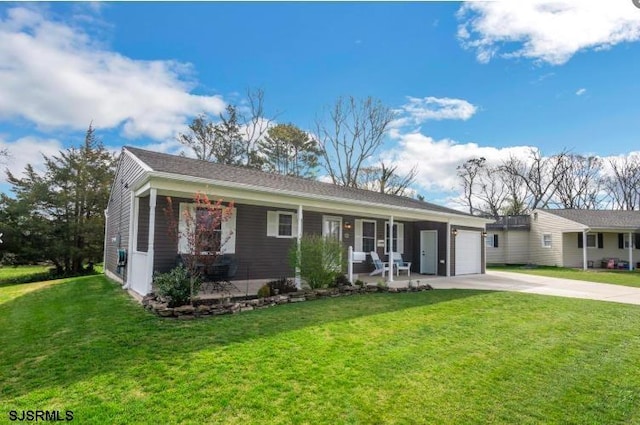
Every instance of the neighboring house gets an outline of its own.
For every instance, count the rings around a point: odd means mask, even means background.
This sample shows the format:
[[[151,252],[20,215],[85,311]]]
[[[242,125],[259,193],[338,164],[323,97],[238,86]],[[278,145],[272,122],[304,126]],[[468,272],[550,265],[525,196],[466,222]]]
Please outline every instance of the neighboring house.
[[[401,253],[406,261],[412,262],[412,272],[445,276],[485,272],[483,231],[487,220],[437,205],[408,198],[264,172],[248,168],[224,165],[125,146],[122,152],[106,213],[105,246],[105,274],[140,294],[150,293],[153,271],[165,272],[173,268],[182,245],[169,237],[167,217],[165,211],[168,196],[173,198],[175,221],[182,219],[178,211],[191,206],[195,192],[204,192],[211,198],[234,202],[233,216],[219,228],[220,234],[230,236],[222,251],[235,257],[238,267],[236,280],[272,279],[295,274],[288,263],[288,250],[302,234],[320,234],[338,239],[354,249],[354,273],[366,274],[373,270],[368,252],[375,250],[384,261],[390,250]]]
[[[533,210],[530,216],[530,228],[527,232],[522,229],[508,228],[499,224],[502,220],[488,225],[488,242],[493,234],[498,235],[498,247],[487,248],[487,263],[528,263],[542,265],[583,268],[597,268],[611,266],[610,259],[617,269],[622,267],[631,269],[640,267],[640,211],[548,209]],[[506,261],[508,254],[500,253],[502,249],[508,249],[518,253],[518,259],[527,261]],[[508,245],[501,249],[500,239],[512,239]],[[513,242],[519,240],[517,248]],[[527,252],[526,256],[520,256],[522,252]],[[496,229],[502,226],[502,232]],[[505,261],[493,261],[498,258]]]
[[[529,247],[530,219],[529,215],[502,216],[496,222],[487,224],[486,251],[487,264],[525,264],[529,262]]]

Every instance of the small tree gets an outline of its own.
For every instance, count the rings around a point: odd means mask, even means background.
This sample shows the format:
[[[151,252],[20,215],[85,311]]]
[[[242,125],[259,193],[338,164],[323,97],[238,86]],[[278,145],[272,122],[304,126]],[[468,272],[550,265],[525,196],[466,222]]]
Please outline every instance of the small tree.
[[[336,277],[343,273],[343,247],[341,242],[332,238],[325,238],[319,235],[304,235],[300,241],[300,249],[298,250],[297,244],[293,244],[289,252],[289,257],[291,268],[299,267],[301,276],[312,289],[326,287],[333,283]]]
[[[221,198],[213,203],[206,194],[197,192],[194,197],[194,208],[187,208],[182,212],[183,226],[178,225],[171,197],[167,197],[168,206],[165,211],[169,226],[169,234],[179,248],[184,252],[183,263],[190,276],[190,301],[192,305],[194,297],[198,290],[202,275],[202,271],[214,264],[222,249],[232,234],[222,235],[222,223],[228,221],[232,214],[234,205],[233,201],[225,206]]]

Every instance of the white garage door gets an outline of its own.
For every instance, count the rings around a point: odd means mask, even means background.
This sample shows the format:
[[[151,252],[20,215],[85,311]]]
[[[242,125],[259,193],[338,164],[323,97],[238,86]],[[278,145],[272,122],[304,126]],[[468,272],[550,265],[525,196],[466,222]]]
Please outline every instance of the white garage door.
[[[470,231],[458,230],[455,243],[455,275],[474,274],[481,273],[481,233],[476,231]]]

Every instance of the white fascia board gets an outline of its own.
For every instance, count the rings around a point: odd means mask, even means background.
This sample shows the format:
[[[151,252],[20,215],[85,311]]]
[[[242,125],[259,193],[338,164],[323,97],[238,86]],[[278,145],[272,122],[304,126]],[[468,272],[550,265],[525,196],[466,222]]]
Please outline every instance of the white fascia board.
[[[301,204],[306,208],[329,209],[351,215],[374,216],[387,217],[395,214],[399,219],[444,221],[451,220],[452,224],[465,225],[484,228],[485,224],[494,221],[479,217],[466,217],[444,212],[425,210],[414,208],[387,206],[372,202],[352,200],[285,190],[281,190],[252,185],[187,176],[180,176],[175,174],[163,172],[149,172],[147,176],[152,187],[163,190],[187,193],[193,192],[195,186],[200,186],[200,190],[215,189],[215,194],[222,197],[229,197],[240,196],[244,199],[285,204],[291,205],[294,209]],[[137,193],[147,189],[146,185],[138,189]]]

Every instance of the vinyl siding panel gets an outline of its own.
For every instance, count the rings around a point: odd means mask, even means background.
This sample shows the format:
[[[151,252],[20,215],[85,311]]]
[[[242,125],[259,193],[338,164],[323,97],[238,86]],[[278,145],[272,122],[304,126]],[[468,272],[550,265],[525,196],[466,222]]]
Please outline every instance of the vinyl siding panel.
[[[530,244],[530,263],[551,266],[563,266],[563,232],[575,232],[580,231],[584,226],[574,222],[540,210],[533,212],[531,221]],[[551,248],[543,247],[542,241],[544,234],[550,234],[552,239]]]
[[[525,264],[529,262],[530,254],[530,231],[514,230],[509,231],[497,230],[490,230],[487,235],[488,239],[494,235],[498,235],[498,248],[486,246],[487,264]]]
[[[129,226],[131,190],[127,187],[144,173],[144,169],[126,153],[122,151],[115,178],[111,190],[107,211],[105,253],[105,269],[114,275],[119,277],[126,281],[126,267],[118,273],[117,266],[117,255],[119,248],[128,248],[130,231]]]

